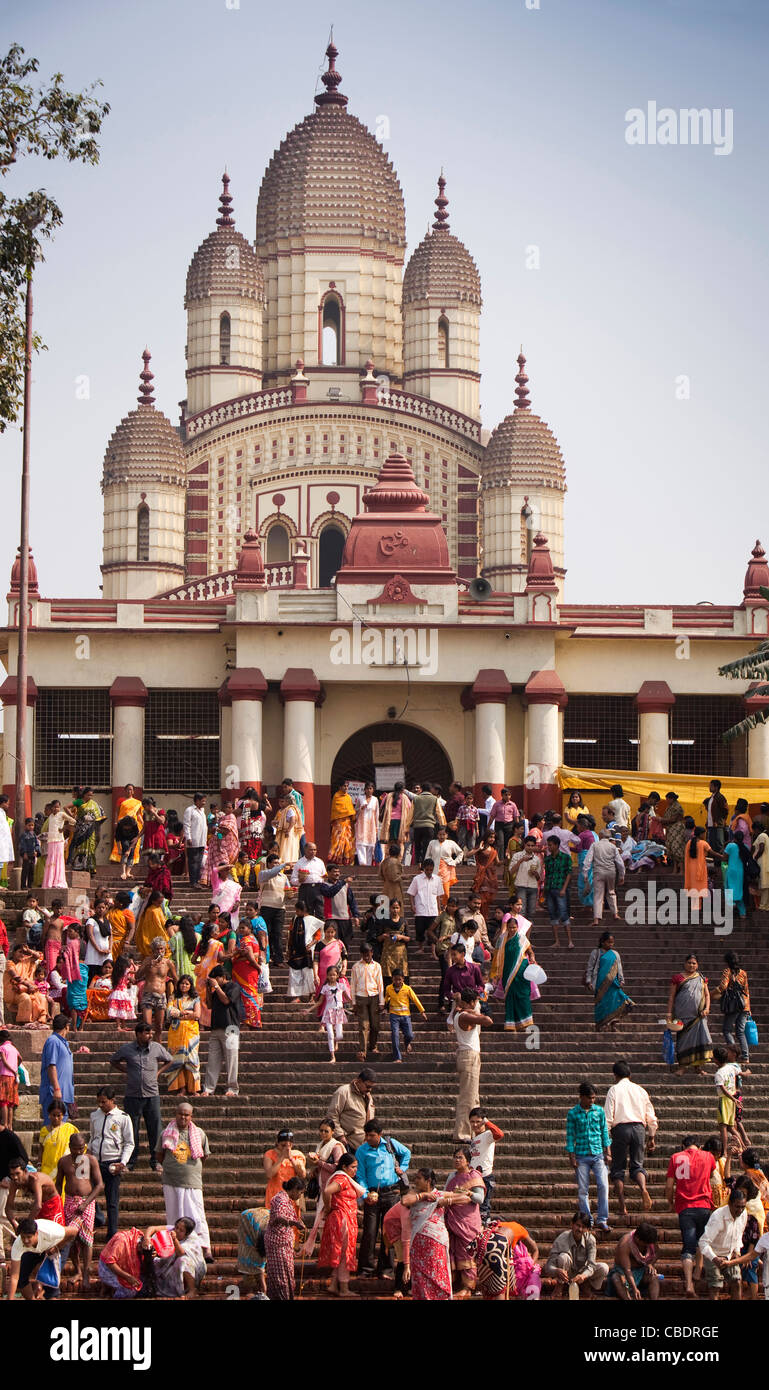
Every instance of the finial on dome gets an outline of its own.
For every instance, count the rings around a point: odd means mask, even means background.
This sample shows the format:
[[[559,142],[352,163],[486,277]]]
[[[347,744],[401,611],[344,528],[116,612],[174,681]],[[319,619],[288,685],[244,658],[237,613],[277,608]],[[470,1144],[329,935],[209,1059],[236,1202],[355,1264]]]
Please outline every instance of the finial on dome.
[[[517,359],[519,370],[515,377],[516,387],[515,394],[516,398],[515,409],[530,409],[531,404],[529,399],[528,386],[528,377],[525,371],[526,359],[521,349]]]
[[[743,591],[743,601],[750,600],[765,603],[766,601],[762,592],[762,588],[769,587],[769,567],[764,549],[759,539],[753,548],[745,577]]]
[[[330,41],[326,51],[326,56],[328,60],[328,70],[322,74],[321,80],[326,90],[314,97],[315,103],[319,106],[335,104],[346,107],[348,98],[338,90],[342,77],[341,73],[337,71],[335,64],[338,53],[333,41],[333,29]]]
[[[439,193],[435,200],[437,210],[433,227],[434,230],[448,229],[448,220],[449,216],[446,210],[449,201],[444,192],[446,185],[446,180],[443,173],[443,169],[441,169],[438,184]]]
[[[144,368],[140,375],[140,394],[137,399],[140,405],[152,406],[155,402],[152,383],[154,380],[154,375],[149,369],[149,364],[151,357],[149,350],[145,348],[142,357],[144,364]]]
[[[222,178],[222,191],[219,198],[219,215],[216,221],[216,225],[220,227],[232,227],[235,225],[234,218],[232,214],[232,206],[233,200],[229,192],[230,178],[225,168]]]

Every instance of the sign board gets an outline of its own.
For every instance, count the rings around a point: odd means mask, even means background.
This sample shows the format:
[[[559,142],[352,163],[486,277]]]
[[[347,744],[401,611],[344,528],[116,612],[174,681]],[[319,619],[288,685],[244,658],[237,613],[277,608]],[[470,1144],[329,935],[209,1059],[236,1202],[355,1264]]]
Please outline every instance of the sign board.
[[[348,780],[347,787],[348,793],[355,804],[364,797],[365,783],[361,781],[356,781]]]
[[[376,780],[377,790],[381,792],[392,791],[397,781],[405,782],[405,772],[403,764],[376,767]]]
[[[403,759],[402,745],[401,741],[383,741],[381,742],[372,742],[372,762],[376,765],[392,765],[401,763]]]

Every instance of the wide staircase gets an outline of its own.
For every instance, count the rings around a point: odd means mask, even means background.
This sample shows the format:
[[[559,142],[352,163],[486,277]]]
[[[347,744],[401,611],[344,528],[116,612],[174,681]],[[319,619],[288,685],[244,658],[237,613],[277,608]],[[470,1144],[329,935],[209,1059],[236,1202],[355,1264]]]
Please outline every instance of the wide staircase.
[[[725,949],[735,950],[749,972],[753,1013],[762,1035],[769,1018],[769,970],[766,959],[766,913],[747,925],[737,920],[731,935],[716,935],[713,927],[636,925],[604,920],[614,931],[634,1009],[615,1032],[595,1033],[591,995],[582,984],[587,957],[599,935],[585,909],[575,913],[574,950],[553,946],[551,927],[540,909],[530,937],[548,979],[533,1010],[538,1035],[527,1037],[502,1030],[502,1004],[491,1004],[496,1026],[483,1031],[481,1093],[484,1110],[506,1134],[497,1146],[495,1212],[523,1223],[538,1243],[542,1260],[577,1206],[574,1179],[564,1152],[565,1116],[584,1077],[595,1083],[601,1103],[612,1080],[611,1066],[619,1056],[630,1061],[633,1079],[648,1089],[660,1122],[656,1149],[646,1162],[655,1223],[660,1231],[663,1298],[682,1297],[678,1225],[663,1196],[668,1159],[688,1131],[703,1139],[716,1132],[714,1075],[675,1077],[662,1059],[661,1038],[670,980],[693,948],[710,982],[717,982]],[[205,1201],[216,1261],[204,1285],[207,1297],[234,1296],[238,1212],[264,1202],[263,1155],[284,1125],[294,1130],[294,1143],[306,1153],[316,1147],[317,1130],[335,1086],[357,1074],[358,1028],[351,1018],[336,1066],[329,1065],[326,1041],[315,1018],[285,999],[287,969],[272,967],[273,993],[266,998],[261,1032],[242,1029],[239,1098],[226,1102],[222,1094],[196,1103],[195,1117],[209,1136],[212,1156],[205,1169]],[[376,1111],[390,1133],[413,1149],[412,1166],[429,1164],[443,1181],[450,1170],[456,1085],[453,1041],[437,1012],[438,966],[411,944],[409,980],[428,1011],[428,1021],[415,1020],[414,1052],[400,1065],[393,1064],[386,1020],[376,1058]],[[120,1077],[107,1066],[110,1053],[124,1039],[111,1024],[95,1024],[74,1038],[76,1092],[84,1125],[98,1085]],[[160,1179],[149,1170],[144,1132],[138,1169],[122,1181],[121,1224],[150,1224],[164,1219]],[[764,1158],[769,1150],[769,1068],[763,1035],[745,1082],[745,1127]],[[381,885],[376,870],[356,867],[353,884],[361,914]],[[296,1265],[303,1297],[324,1298],[326,1285],[313,1261]],[[175,888],[174,910],[199,910],[206,899],[182,883]],[[21,1051],[38,1059],[46,1034],[13,1030]],[[366,1298],[390,1297],[393,1285],[360,1278],[352,1286]],[[599,1257],[610,1263],[616,1238],[622,1233],[611,1194],[613,1237],[599,1244]],[[17,1129],[30,1131],[36,1104],[25,1098]],[[463,867],[455,893],[465,903],[474,871]],[[641,1218],[640,1193],[628,1182],[628,1204],[634,1218]],[[20,903],[7,894],[3,917],[10,930]],[[714,1043],[721,1043],[721,1015],[715,1002],[711,1020]],[[171,1098],[162,1096],[164,1121],[174,1113]],[[659,888],[679,883],[663,872],[657,881]],[[203,1032],[200,1058],[205,1069],[208,1042]],[[645,886],[650,880],[637,874],[631,886]]]

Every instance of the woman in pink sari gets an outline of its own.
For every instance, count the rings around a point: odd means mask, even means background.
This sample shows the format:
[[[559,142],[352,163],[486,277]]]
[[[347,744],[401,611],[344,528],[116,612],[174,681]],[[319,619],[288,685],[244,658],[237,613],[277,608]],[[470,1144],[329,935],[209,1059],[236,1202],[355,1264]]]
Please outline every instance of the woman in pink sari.
[[[333,922],[327,922],[324,927],[324,937],[317,953],[317,973],[316,996],[320,1001],[318,1012],[319,1018],[325,1006],[325,1000],[320,995],[326,981],[326,977],[329,969],[333,967],[337,968],[341,977],[346,973],[347,965],[347,953],[343,943],[337,938],[336,929]]]
[[[358,1231],[357,1201],[365,1193],[365,1189],[355,1181],[357,1162],[354,1154],[346,1153],[340,1158],[337,1169],[326,1185],[323,1194],[325,1220],[318,1260],[319,1266],[331,1269],[329,1292],[332,1296],[343,1298],[358,1298],[349,1289],[350,1275],[356,1272],[356,1247]]]
[[[477,1271],[472,1245],[482,1232],[480,1206],[485,1194],[485,1187],[481,1173],[472,1167],[472,1155],[469,1148],[463,1145],[455,1150],[454,1156],[455,1168],[446,1185],[446,1194],[455,1194],[454,1200],[448,1203],[445,1220],[449,1232],[451,1268],[454,1275],[459,1277],[462,1287],[455,1293],[456,1298],[469,1298],[476,1285]]]

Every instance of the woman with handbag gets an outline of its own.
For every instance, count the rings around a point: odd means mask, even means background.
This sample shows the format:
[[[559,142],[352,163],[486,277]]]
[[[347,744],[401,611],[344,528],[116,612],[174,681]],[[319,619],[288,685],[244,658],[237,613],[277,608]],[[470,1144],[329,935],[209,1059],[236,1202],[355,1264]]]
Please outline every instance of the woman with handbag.
[[[750,1001],[748,975],[740,966],[735,952],[729,951],[724,956],[725,967],[718,986],[713,992],[713,996],[719,999],[719,1005],[723,1016],[722,1031],[727,1045],[738,1050],[743,1075],[750,1074],[748,1069],[750,1058],[746,1032],[746,1027],[750,1012]]]

